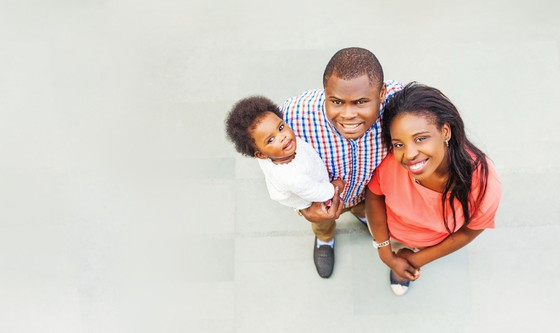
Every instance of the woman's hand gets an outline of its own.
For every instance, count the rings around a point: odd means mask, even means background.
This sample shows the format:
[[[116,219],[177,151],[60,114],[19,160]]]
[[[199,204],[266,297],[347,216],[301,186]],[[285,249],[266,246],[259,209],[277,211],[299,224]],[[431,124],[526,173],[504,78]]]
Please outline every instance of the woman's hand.
[[[414,251],[408,248],[402,248],[396,252],[396,255],[400,257],[405,259],[410,262],[412,262],[414,261],[410,259],[414,256]]]
[[[417,280],[420,276],[420,269],[415,268],[408,260],[403,257],[415,253],[410,250],[406,249],[406,251],[399,250],[399,254],[394,254],[386,263],[393,271],[397,278],[401,280],[408,280],[413,281]]]

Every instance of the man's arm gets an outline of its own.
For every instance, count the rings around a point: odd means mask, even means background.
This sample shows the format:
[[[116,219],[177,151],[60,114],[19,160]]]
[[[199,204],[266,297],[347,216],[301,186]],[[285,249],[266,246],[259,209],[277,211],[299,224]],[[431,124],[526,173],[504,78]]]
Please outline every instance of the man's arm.
[[[311,206],[307,208],[300,210],[301,214],[310,222],[317,223],[335,220],[339,217],[342,211],[343,206],[343,202],[339,195],[339,188],[335,185],[335,192],[330,207],[328,207],[323,203],[317,202],[313,202]]]

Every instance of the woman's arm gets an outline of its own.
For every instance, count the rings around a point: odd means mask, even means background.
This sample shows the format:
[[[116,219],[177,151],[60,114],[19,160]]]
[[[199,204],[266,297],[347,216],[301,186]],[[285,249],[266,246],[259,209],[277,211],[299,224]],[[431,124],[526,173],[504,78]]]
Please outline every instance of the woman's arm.
[[[433,261],[456,251],[469,243],[484,231],[484,229],[480,230],[474,230],[470,229],[466,226],[463,226],[456,232],[450,235],[440,243],[431,247],[426,248],[415,253],[407,252],[399,252],[399,256],[407,259],[413,266],[420,267]]]
[[[385,201],[385,197],[374,193],[367,188],[366,191],[366,213],[369,229],[376,242],[379,243],[389,240],[390,236],[388,228]],[[416,280],[419,276],[419,266],[412,265],[407,259],[395,255],[392,251],[390,243],[388,246],[381,247],[377,250],[381,260],[395,272],[400,278],[411,280]]]

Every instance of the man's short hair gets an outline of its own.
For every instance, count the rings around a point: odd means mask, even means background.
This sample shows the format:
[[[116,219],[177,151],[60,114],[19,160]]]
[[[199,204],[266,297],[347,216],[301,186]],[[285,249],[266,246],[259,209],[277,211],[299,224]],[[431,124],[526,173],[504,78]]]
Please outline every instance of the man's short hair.
[[[344,80],[350,80],[361,76],[365,74],[367,75],[371,86],[376,85],[380,88],[383,83],[384,77],[381,65],[373,53],[366,49],[355,47],[341,49],[335,53],[326,66],[323,77],[323,86],[326,87],[327,83],[331,76],[335,75],[337,77]]]

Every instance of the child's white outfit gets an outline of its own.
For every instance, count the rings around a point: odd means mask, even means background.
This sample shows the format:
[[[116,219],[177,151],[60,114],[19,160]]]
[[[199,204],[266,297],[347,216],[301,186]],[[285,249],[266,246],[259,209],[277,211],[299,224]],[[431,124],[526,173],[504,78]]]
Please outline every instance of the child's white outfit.
[[[298,209],[303,209],[309,207],[312,202],[326,202],[334,196],[334,187],[330,182],[328,172],[323,162],[318,154],[312,146],[296,136],[297,147],[296,154],[293,160],[285,164],[275,164],[269,159],[258,159],[259,164],[265,176],[267,186],[271,199],[279,202],[284,205]]]

